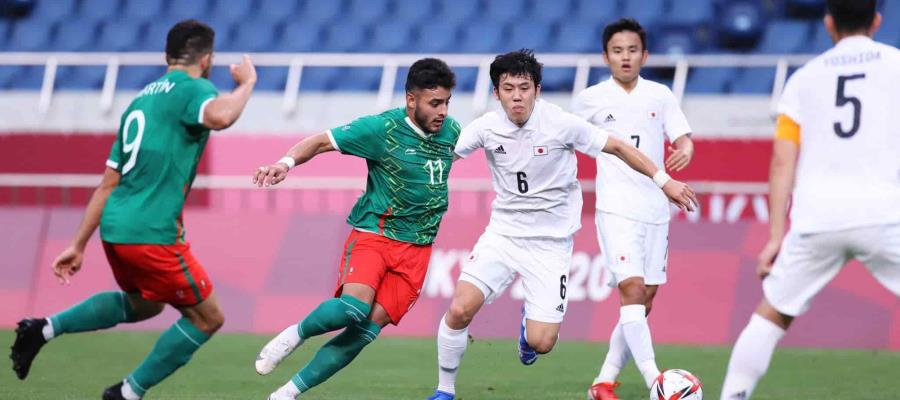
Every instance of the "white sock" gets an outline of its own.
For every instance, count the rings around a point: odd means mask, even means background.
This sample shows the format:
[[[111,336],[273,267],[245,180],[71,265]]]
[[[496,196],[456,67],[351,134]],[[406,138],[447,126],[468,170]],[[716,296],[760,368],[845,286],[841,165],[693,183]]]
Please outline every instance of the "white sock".
[[[290,379],[287,383],[277,389],[273,394],[277,394],[279,397],[288,396],[291,398],[296,398],[301,394],[300,390]]]
[[[614,383],[621,370],[629,360],[631,356],[622,328],[620,324],[617,323],[610,337],[609,348],[599,374],[592,384],[603,382]]]
[[[755,386],[760,378],[764,375],[767,370],[776,345],[785,334],[785,330],[754,312],[748,324],[742,332],[736,342],[730,358],[721,396],[722,400],[738,399],[742,400],[749,399]]]
[[[121,395],[127,400],[140,400],[141,398],[133,389],[127,379],[125,379],[121,391]]]
[[[660,372],[655,362],[655,356],[653,348],[649,326],[646,319],[646,309],[644,305],[625,305],[620,308],[620,318],[619,323],[622,329],[623,335],[634,358],[636,364],[646,383],[648,388],[658,376]]]
[[[52,322],[50,318],[46,318],[46,322],[47,322],[42,329],[42,333],[45,340],[49,341],[55,337],[55,333]]]
[[[441,318],[437,337],[438,357],[438,385],[437,389],[444,392],[455,394],[455,383],[457,372],[468,343],[468,328],[457,330],[451,329],[446,323],[445,318]]]

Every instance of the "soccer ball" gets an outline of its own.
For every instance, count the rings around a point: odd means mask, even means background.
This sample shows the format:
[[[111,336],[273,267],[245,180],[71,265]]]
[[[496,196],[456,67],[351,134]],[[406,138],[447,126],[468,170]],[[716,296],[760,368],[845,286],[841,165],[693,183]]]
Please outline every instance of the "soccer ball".
[[[685,370],[679,369],[671,369],[663,372],[654,380],[650,390],[650,400],[702,400],[703,397],[701,381],[691,373]]]

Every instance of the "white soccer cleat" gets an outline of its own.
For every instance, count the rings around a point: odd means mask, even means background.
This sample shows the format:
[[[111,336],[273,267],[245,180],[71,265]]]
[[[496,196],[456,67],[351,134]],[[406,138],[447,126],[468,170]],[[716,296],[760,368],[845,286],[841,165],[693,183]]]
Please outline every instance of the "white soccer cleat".
[[[264,346],[256,358],[255,367],[258,374],[262,375],[266,375],[272,372],[282,360],[292,353],[292,352],[305,341],[299,335],[296,324],[290,326],[281,332]],[[277,392],[270,396],[270,399],[281,399],[282,397],[273,397]]]

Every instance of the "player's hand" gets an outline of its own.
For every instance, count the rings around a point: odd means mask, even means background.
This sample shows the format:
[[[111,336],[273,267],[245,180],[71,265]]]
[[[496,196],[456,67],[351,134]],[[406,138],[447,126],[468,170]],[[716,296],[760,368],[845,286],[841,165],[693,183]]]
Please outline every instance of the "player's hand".
[[[254,66],[248,54],[244,54],[240,64],[230,64],[230,72],[237,85],[241,85],[245,83],[254,84],[257,80],[257,74]]]
[[[279,183],[284,180],[287,176],[289,169],[287,165],[279,162],[268,166],[260,166],[252,177],[252,183],[260,187],[274,185]]]
[[[81,269],[83,257],[83,251],[73,246],[67,248],[57,256],[52,265],[53,273],[58,279],[60,283],[66,285],[70,284],[70,278]]]
[[[695,210],[699,204],[699,203],[693,190],[685,183],[672,179],[670,179],[662,188],[662,189],[671,202],[677,205],[680,209],[691,212]]]
[[[665,163],[666,169],[676,172],[682,170],[688,166],[691,161],[693,154],[693,148],[688,149],[688,148],[677,149],[673,146],[669,146],[670,154]]]
[[[771,238],[760,253],[758,257],[757,274],[761,279],[769,275],[772,269],[775,259],[780,251],[781,243],[782,243],[781,239],[775,238]]]

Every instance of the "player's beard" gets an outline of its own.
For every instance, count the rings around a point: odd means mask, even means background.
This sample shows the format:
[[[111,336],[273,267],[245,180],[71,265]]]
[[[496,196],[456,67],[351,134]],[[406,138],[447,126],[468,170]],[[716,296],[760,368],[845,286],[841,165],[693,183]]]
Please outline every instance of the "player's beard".
[[[426,116],[421,115],[417,109],[414,109],[413,115],[415,122],[422,130],[428,133],[435,133],[436,131],[430,130],[431,121],[435,119],[428,120]]]
[[[201,76],[204,78],[208,79],[210,75],[212,66],[211,62],[202,72]]]

